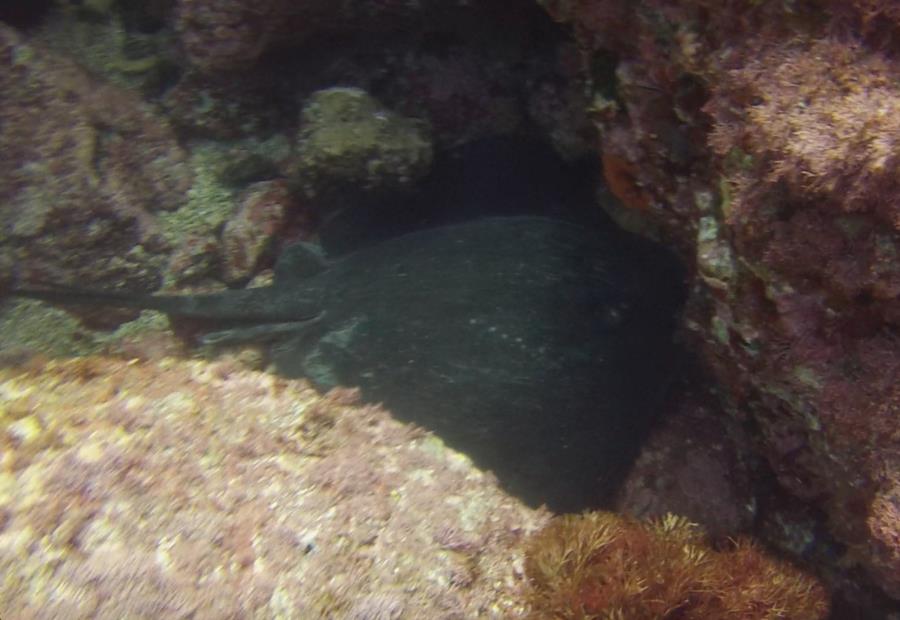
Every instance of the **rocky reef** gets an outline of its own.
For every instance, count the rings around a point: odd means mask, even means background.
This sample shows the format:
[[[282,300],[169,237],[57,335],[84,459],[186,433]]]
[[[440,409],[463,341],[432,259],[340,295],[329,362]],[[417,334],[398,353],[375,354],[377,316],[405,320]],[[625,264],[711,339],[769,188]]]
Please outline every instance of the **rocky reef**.
[[[890,3],[803,3],[612,2],[575,0],[543,3],[552,16],[570,25],[586,61],[615,56],[614,72],[594,76],[593,113],[600,132],[598,147],[608,184],[621,202],[619,220],[677,247],[695,268],[693,292],[684,326],[721,383],[732,414],[756,428],[757,445],[784,488],[824,509],[832,532],[848,546],[848,559],[862,563],[885,592],[900,598],[900,524],[897,507],[900,472],[896,419],[900,406],[900,340],[898,336],[900,205],[897,201],[898,131],[897,49],[898,21]],[[614,78],[614,96],[600,88]]]
[[[521,182],[521,193],[494,188],[509,169],[477,157],[482,139],[511,135],[548,145],[559,155],[528,176],[554,175],[569,164],[602,176],[594,203],[575,206],[580,221],[599,217],[601,208],[623,228],[673,248],[688,267],[688,296],[679,336],[696,360],[676,383],[659,423],[617,496],[616,510],[659,519],[674,511],[704,525],[714,545],[744,532],[817,569],[835,593],[835,614],[900,614],[900,85],[900,10],[888,0],[538,0],[510,12],[507,2],[214,0],[18,2],[0,8],[0,290],[22,281],[85,284],[127,290],[214,290],[264,280],[283,245],[314,239],[348,212],[373,228],[442,218],[406,207],[480,195],[559,211],[559,199]],[[51,356],[113,351],[118,356],[3,370],[4,461],[0,531],[12,617],[49,605],[61,614],[186,615],[199,608],[315,617],[394,618],[415,607],[439,617],[514,617],[527,612],[512,594],[522,581],[513,546],[547,518],[500,496],[489,476],[467,487],[477,474],[419,432],[395,425],[385,413],[226,365],[116,361],[153,350],[185,355],[189,348],[161,334],[152,316],[105,336],[41,306],[9,302],[0,311],[1,364],[19,366],[37,349]],[[311,520],[337,507],[324,528],[343,544],[304,584],[275,547],[285,531],[320,531],[302,516],[263,500],[288,484],[310,489]],[[422,505],[447,518],[439,525],[402,521],[393,503],[409,471],[375,469],[374,453],[408,459],[420,485],[439,477]],[[410,548],[390,549],[370,540],[399,540],[403,530],[435,561],[435,575],[413,575]],[[209,601],[183,577],[187,569],[220,580],[235,597]],[[103,565],[135,540],[142,560],[133,574],[104,573]],[[463,526],[479,492],[503,524]],[[201,508],[187,489],[217,479],[221,502]],[[163,418],[187,432],[183,441],[148,413],[150,393],[164,399]],[[366,539],[354,516],[370,512],[388,535]],[[80,312],[82,322],[113,327],[134,316]],[[248,422],[229,406],[254,400],[273,405]],[[129,581],[139,584],[133,609],[109,593]],[[63,593],[52,602],[22,588],[30,579]],[[222,542],[208,559],[191,552],[205,536]],[[61,407],[63,398],[96,403],[99,414]],[[465,498],[452,510],[437,499],[438,487]],[[478,167],[476,177],[446,175],[438,166]],[[240,499],[223,481],[226,471],[242,478]],[[318,543],[291,543],[303,557],[315,555]],[[346,573],[351,548],[367,560]],[[45,515],[26,528],[31,502]],[[341,564],[335,586],[326,588],[326,572]],[[216,448],[206,461],[189,441]],[[315,587],[333,598],[294,596]],[[64,567],[52,575],[40,572],[51,559]],[[506,160],[526,156],[515,148],[499,151]],[[155,453],[149,441],[186,454]],[[186,513],[200,516],[176,537]],[[252,351],[242,353],[249,366],[263,363]],[[402,590],[405,578],[419,587],[414,595]],[[343,444],[381,449],[344,452]],[[157,382],[176,396],[152,392]],[[384,573],[373,558],[386,553]]]
[[[384,108],[365,91],[353,88],[332,88],[316,92],[308,100],[301,113],[301,128],[297,146],[296,181],[308,195],[327,191],[329,186],[341,185],[368,190],[409,187],[429,170],[432,159],[432,148],[427,124],[419,120],[402,117]]]
[[[186,156],[168,123],[134,93],[97,80],[77,64],[31,44],[20,33],[0,23],[1,90],[0,113],[0,217],[5,222],[0,234],[0,265],[7,281],[13,264],[29,271],[30,278],[63,281],[115,281],[139,287],[158,288],[169,248],[155,220],[156,212],[177,208],[191,184],[190,171],[183,166]]]
[[[489,474],[476,470],[465,456],[447,449],[436,437],[393,420],[385,410],[357,405],[354,393],[339,390],[323,397],[304,384],[249,371],[232,362],[144,361],[85,358],[56,362],[32,361],[23,368],[0,370],[0,518],[1,613],[3,617],[136,618],[240,617],[345,618],[509,618],[522,615],[522,539],[548,518],[502,493]]]

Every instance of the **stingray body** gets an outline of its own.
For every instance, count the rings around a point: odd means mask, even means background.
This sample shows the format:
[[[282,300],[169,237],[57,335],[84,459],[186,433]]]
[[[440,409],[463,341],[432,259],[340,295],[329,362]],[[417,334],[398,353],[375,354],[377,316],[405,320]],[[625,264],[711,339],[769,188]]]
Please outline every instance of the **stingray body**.
[[[613,488],[656,408],[665,379],[673,301],[671,283],[658,287],[639,256],[593,231],[570,223],[538,217],[491,218],[408,234],[313,268],[308,252],[300,246],[287,249],[277,264],[272,286],[197,296],[138,296],[75,290],[19,290],[17,294],[67,303],[109,304],[161,310],[170,314],[239,323],[239,327],[209,334],[208,341],[269,340],[276,371],[288,377],[306,377],[322,389],[339,385],[360,387],[366,400],[385,403],[395,414],[436,432],[450,445],[469,454],[479,465],[493,470],[507,487],[534,504],[545,503],[557,509],[574,509],[597,502]]]

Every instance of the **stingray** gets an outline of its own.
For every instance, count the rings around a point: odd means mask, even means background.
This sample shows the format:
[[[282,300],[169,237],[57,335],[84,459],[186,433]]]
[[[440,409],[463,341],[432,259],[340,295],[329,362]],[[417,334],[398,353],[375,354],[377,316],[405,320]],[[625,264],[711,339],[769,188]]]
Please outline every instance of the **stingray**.
[[[173,317],[203,318],[220,327],[204,336],[205,343],[224,345],[244,341],[267,342],[275,370],[286,377],[305,377],[322,390],[337,386],[359,387],[365,400],[383,403],[397,416],[436,432],[447,444],[468,454],[478,466],[491,470],[506,487],[532,504],[547,504],[560,511],[600,504],[615,488],[659,406],[671,357],[671,329],[676,297],[668,262],[594,230],[561,220],[524,216],[483,219],[405,234],[329,262],[301,243],[287,248],[277,261],[271,286],[199,295],[146,295],[65,288],[21,288],[12,294],[64,304],[96,304],[159,310]]]

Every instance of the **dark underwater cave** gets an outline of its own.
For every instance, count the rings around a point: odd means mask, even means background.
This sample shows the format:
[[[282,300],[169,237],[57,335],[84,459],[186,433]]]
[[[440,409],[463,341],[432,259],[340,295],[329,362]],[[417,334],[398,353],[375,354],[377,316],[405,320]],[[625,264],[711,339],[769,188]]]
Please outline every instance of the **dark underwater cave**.
[[[465,367],[445,381],[430,381],[423,371],[394,381],[372,380],[370,371],[354,368],[344,374],[368,376],[360,382],[364,399],[385,404],[397,417],[434,431],[449,445],[471,457],[478,466],[492,471],[506,490],[533,506],[545,505],[557,513],[607,507],[646,435],[664,409],[666,394],[682,351],[672,342],[679,309],[684,299],[683,270],[677,258],[663,247],[620,230],[601,209],[595,196],[601,183],[593,160],[566,163],[547,145],[531,136],[505,137],[480,140],[440,154],[430,175],[410,194],[363,201],[335,214],[322,228],[322,244],[331,255],[343,255],[413,231],[493,217],[537,216],[570,222],[586,229],[602,243],[610,264],[612,284],[603,294],[611,297],[608,308],[600,310],[594,324],[575,336],[570,349],[559,343],[549,346],[554,359],[528,376],[529,384],[518,387],[489,375],[481,385]],[[507,325],[516,333],[568,333],[564,325],[546,325],[546,321],[569,321],[562,307],[558,313],[542,315],[545,325],[531,325],[519,316],[510,316]],[[467,365],[491,367],[497,374],[517,365],[500,351],[480,348]],[[427,337],[441,343],[440,309],[435,309],[435,324]],[[576,359],[587,351],[610,358],[602,364]],[[604,311],[615,316],[615,329],[609,329]],[[580,298],[581,293],[569,290],[562,294]],[[577,338],[599,341],[583,346]]]
[[[49,11],[53,6],[53,0],[6,0],[0,4],[0,20],[18,28],[28,28],[37,25]]]
[[[615,494],[654,424],[676,407],[678,387],[695,379],[684,369],[693,362],[675,340],[686,292],[684,266],[665,248],[619,229],[600,207],[604,184],[596,151],[577,161],[564,161],[546,141],[551,131],[529,112],[514,136],[493,127],[494,137],[451,136],[457,146],[435,140],[437,150],[431,172],[408,191],[375,195],[350,189],[321,211],[320,240],[331,257],[349,256],[410,233],[492,218],[542,217],[574,223],[599,239],[609,260],[611,285],[597,294],[564,287],[555,313],[543,312],[538,322],[513,306],[506,323],[520,336],[549,333],[567,337],[551,345],[543,366],[526,368],[527,383],[497,378],[519,369],[506,348],[484,348],[439,380],[414,371],[374,382],[368,367],[348,365],[344,385],[360,385],[365,401],[383,403],[400,419],[424,427],[495,475],[505,490],[532,506],[545,505],[557,513],[612,507]],[[303,99],[315,90],[336,85],[359,87],[402,115],[415,117],[419,110],[402,107],[414,98],[398,78],[404,54],[426,53],[440,59],[452,59],[468,47],[487,61],[502,39],[527,51],[504,67],[504,75],[514,75],[519,108],[527,109],[526,92],[537,87],[531,78],[566,81],[609,100],[617,99],[615,54],[594,49],[577,74],[550,70],[559,40],[569,41],[572,34],[547,16],[554,2],[527,3],[512,11],[506,0],[487,0],[429,9],[428,19],[384,20],[376,27],[323,33],[266,51],[258,65],[259,93],[242,105],[253,81],[237,74],[234,88],[222,88],[224,104],[235,103],[234,125],[260,116],[240,138],[264,138],[269,131],[291,137]],[[174,0],[116,0],[114,16],[128,32],[133,54],[158,33],[160,49],[169,49]],[[0,3],[0,21],[28,31],[63,3],[84,21],[102,22],[108,19],[78,1],[16,0]],[[673,116],[672,135],[664,135],[670,173],[686,175],[703,142],[691,139]],[[158,105],[180,80],[184,65],[165,62],[161,73],[141,86],[144,98]],[[443,328],[444,315],[435,307],[430,324],[416,332],[421,351],[459,334]],[[675,89],[685,110],[700,110],[708,92],[702,84],[681,77]],[[232,138],[208,133],[165,108],[185,145],[199,137],[227,145]],[[570,329],[571,307],[590,297],[595,322]],[[232,189],[285,175],[272,159],[259,176],[235,181]],[[369,362],[383,356],[387,375],[397,370],[400,351],[369,351]],[[777,514],[782,498],[754,491],[762,499],[759,514]],[[857,613],[852,603],[836,600],[833,617],[882,617]],[[841,563],[842,551],[805,559],[832,570]],[[404,317],[404,308],[394,299],[375,300],[387,312]],[[540,266],[524,241],[512,251],[522,253],[523,265]],[[881,594],[865,592],[854,598],[877,600],[880,609],[892,605]],[[458,290],[479,273],[450,273]],[[824,516],[816,515],[823,531],[814,533],[820,547],[827,538]],[[451,282],[436,280],[432,285],[436,299]],[[541,70],[519,68],[537,57],[545,64]],[[608,357],[603,365],[585,355],[599,351]],[[653,84],[632,83],[653,97]],[[712,380],[704,375],[691,386],[711,386]],[[572,255],[570,268],[577,270],[584,257]],[[222,286],[214,274],[200,286]],[[775,487],[774,478],[759,486]]]
[[[597,153],[591,149],[579,159],[563,159],[547,139],[547,130],[528,120],[512,135],[502,133],[449,147],[438,145],[430,173],[408,193],[363,197],[335,211],[319,232],[322,243],[329,255],[342,255],[406,233],[490,217],[538,216],[570,222],[587,230],[604,245],[603,254],[610,262],[613,282],[596,295],[617,297],[599,309],[596,321],[581,333],[566,329],[565,299],[558,312],[545,312],[542,320],[556,325],[531,325],[522,318],[525,308],[506,323],[523,334],[573,337],[574,342],[549,346],[557,358],[530,370],[528,385],[517,388],[494,377],[484,380],[498,394],[488,394],[464,368],[457,383],[430,382],[423,371],[415,383],[399,379],[395,382],[361,381],[364,398],[385,404],[397,417],[433,431],[450,446],[468,455],[479,467],[492,471],[506,490],[532,506],[544,505],[558,513],[610,507],[616,492],[655,421],[664,414],[668,391],[684,353],[673,341],[680,309],[686,295],[684,268],[668,249],[620,229],[600,206],[607,195]],[[424,27],[418,45],[439,54],[459,54],[461,49],[478,50],[487,64],[506,44],[525,45],[529,56],[552,65],[557,49],[571,36],[535,5],[522,10],[511,23],[507,3],[488,1],[481,6],[482,18],[453,13]],[[470,365],[488,364],[499,372],[517,367],[499,351],[478,348]],[[593,86],[614,95],[616,80],[612,60],[592,71]],[[391,102],[390,85],[371,84],[373,95]],[[585,351],[610,357],[601,364],[577,359]],[[581,298],[590,293],[569,290],[560,295]],[[527,96],[525,83],[519,85],[520,106]],[[440,338],[441,329],[435,325],[432,334],[421,338]],[[616,329],[607,329],[610,315],[616,316]],[[525,246],[511,250],[528,253]]]
[[[488,218],[534,216],[566,221],[591,232],[609,259],[609,286],[589,300],[595,321],[577,329],[566,324],[577,299],[591,297],[593,293],[566,288],[554,313],[544,303],[533,324],[523,311],[511,313],[504,323],[523,339],[544,332],[562,336],[548,348],[547,362],[507,381],[497,376],[517,367],[508,350],[484,348],[442,382],[422,373],[375,382],[368,378],[369,367],[349,365],[344,385],[360,385],[365,400],[382,403],[400,418],[436,432],[450,446],[470,456],[479,467],[493,471],[503,487],[533,506],[543,505],[562,513],[606,506],[662,407],[679,353],[672,339],[684,293],[682,269],[675,256],[660,246],[619,230],[598,204],[597,193],[602,184],[596,152],[578,161],[564,161],[545,140],[546,131],[527,123],[514,134],[482,138],[453,147],[439,146],[430,173],[407,192],[339,196],[340,208],[329,209],[319,232],[323,247],[330,257],[346,256],[404,234]],[[386,46],[420,46],[436,56],[451,56],[467,45],[490,55],[500,39],[517,39],[534,56],[549,56],[564,33],[535,4],[510,17],[506,2],[484,2],[481,15],[456,9],[424,26],[421,34],[381,33]],[[341,83],[346,76],[305,72],[306,62],[319,65],[335,41],[330,35],[325,42],[311,42],[303,49],[271,50],[266,66],[281,74],[312,75],[310,82]],[[423,344],[454,335],[441,329],[441,309],[436,307],[431,327],[419,334]],[[541,267],[525,242],[511,251],[521,253],[523,264]],[[567,256],[569,270],[589,269],[589,256]],[[390,82],[363,85],[390,103]],[[460,289],[479,272],[450,274]],[[154,31],[156,23],[125,21],[138,32]],[[384,60],[369,43],[360,54],[371,55],[373,64]],[[601,364],[589,356],[599,351],[609,358]],[[126,19],[136,3],[121,3]],[[612,81],[609,66],[595,72]],[[485,367],[483,381],[472,369]],[[385,314],[394,301],[384,298]],[[437,296],[444,282],[433,282]],[[395,361],[393,350],[382,356]]]

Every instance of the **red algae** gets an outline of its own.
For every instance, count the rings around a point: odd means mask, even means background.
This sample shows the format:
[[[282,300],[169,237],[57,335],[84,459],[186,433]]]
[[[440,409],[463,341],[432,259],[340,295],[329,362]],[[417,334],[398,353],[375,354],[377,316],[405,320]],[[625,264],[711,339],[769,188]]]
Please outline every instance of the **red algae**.
[[[569,24],[587,65],[600,56],[616,55],[616,101],[597,95],[599,148],[611,187],[623,204],[614,215],[623,222],[645,221],[633,229],[654,231],[695,266],[693,291],[685,313],[687,333],[723,387],[731,414],[757,427],[760,448],[783,488],[825,510],[832,533],[848,546],[845,564],[861,563],[886,594],[900,600],[900,530],[895,516],[893,483],[900,475],[900,440],[895,429],[900,403],[900,186],[900,91],[895,78],[900,72],[900,24],[896,3],[868,0],[803,4],[772,2],[548,0],[542,3],[554,19]]]
[[[826,619],[829,608],[826,590],[815,579],[792,566],[765,554],[745,540],[733,541],[727,549],[714,550],[705,540],[702,530],[681,517],[669,514],[655,521],[645,523],[607,513],[597,512],[555,518],[528,541],[526,569],[530,585],[529,598],[533,606],[531,619],[607,619],[652,620],[671,618],[687,620],[742,620],[788,618],[795,620]]]
[[[321,396],[304,384],[241,369],[235,364],[164,360],[154,363],[95,357],[0,369],[0,516],[0,613],[3,617],[260,618],[390,617],[395,618],[520,617],[526,610],[518,595],[521,584],[521,539],[547,519],[543,513],[528,509],[499,490],[494,480],[428,433],[394,421],[383,409],[357,405],[355,393],[343,389]]]

